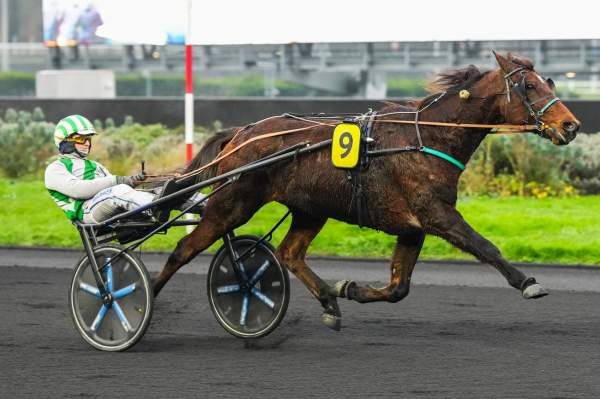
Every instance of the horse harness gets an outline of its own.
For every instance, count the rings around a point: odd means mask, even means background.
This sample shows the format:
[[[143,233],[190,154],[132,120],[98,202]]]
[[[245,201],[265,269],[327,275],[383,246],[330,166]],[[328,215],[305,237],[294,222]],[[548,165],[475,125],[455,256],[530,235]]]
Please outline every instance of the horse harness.
[[[462,171],[465,169],[465,165],[453,157],[440,151],[435,150],[425,146],[422,140],[419,128],[419,114],[423,111],[439,101],[446,94],[444,92],[425,106],[415,112],[415,119],[414,121],[418,143],[418,146],[409,146],[394,148],[375,150],[370,150],[369,146],[375,142],[372,136],[374,122],[376,121],[377,112],[370,109],[367,113],[355,118],[345,118],[343,123],[358,124],[360,128],[360,144],[359,159],[356,166],[347,170],[347,178],[351,183],[351,199],[347,214],[351,215],[353,211],[353,207],[359,227],[364,227],[369,221],[369,215],[368,198],[366,192],[363,187],[362,177],[362,173],[368,169],[372,159],[377,157],[397,154],[407,152],[421,152],[435,156],[444,160],[454,165]]]
[[[362,179],[362,173],[368,169],[373,158],[408,152],[420,152],[440,158],[450,163],[461,171],[465,170],[465,165],[450,155],[423,145],[419,125],[469,128],[483,128],[496,129],[498,134],[501,130],[508,132],[520,132],[535,131],[539,136],[546,127],[541,118],[550,107],[560,101],[558,97],[550,95],[542,97],[532,102],[527,95],[527,85],[525,81],[525,75],[529,69],[525,67],[520,67],[504,75],[506,87],[506,93],[508,102],[512,101],[510,93],[513,89],[523,102],[529,113],[534,119],[535,125],[525,124],[521,125],[458,123],[419,121],[420,113],[441,100],[448,92],[443,92],[425,105],[415,111],[392,112],[385,114],[378,114],[370,109],[366,114],[343,114],[329,115],[321,113],[304,115],[288,113],[278,116],[274,116],[263,120],[280,117],[292,118],[313,124],[303,127],[263,134],[249,139],[226,153],[222,153],[206,165],[177,177],[178,181],[200,173],[209,167],[214,165],[247,145],[258,140],[301,132],[321,126],[330,126],[336,129],[343,125],[356,125],[360,132],[360,139],[357,162],[347,166],[333,166],[347,168],[347,178],[351,183],[351,197],[348,214],[356,213],[357,224],[362,227],[368,223],[369,214],[368,209],[368,201]],[[375,141],[372,135],[375,122],[380,123],[411,124],[415,126],[418,145],[374,150],[369,148]],[[414,114],[414,120],[384,119],[375,119],[393,114]],[[539,111],[535,111],[533,106],[547,99],[549,99]],[[334,139],[329,139],[332,146],[332,160],[336,143]],[[520,79],[514,81],[511,76],[519,74]],[[313,119],[330,120],[326,122],[319,122]],[[545,79],[548,84],[554,84],[550,79]],[[258,122],[247,127],[255,126]]]

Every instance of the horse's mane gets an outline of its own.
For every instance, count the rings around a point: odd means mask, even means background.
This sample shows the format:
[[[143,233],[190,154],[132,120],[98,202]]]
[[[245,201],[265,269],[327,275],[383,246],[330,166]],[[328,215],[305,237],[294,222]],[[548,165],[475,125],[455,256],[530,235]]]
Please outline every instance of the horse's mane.
[[[470,87],[486,75],[490,71],[481,72],[480,69],[473,65],[462,68],[447,70],[438,74],[426,87],[427,91],[432,94],[424,98],[418,99],[395,100],[394,102],[387,101],[383,101],[384,107],[380,110],[381,112],[401,110],[414,110],[423,104],[439,95],[439,93],[448,91],[457,92],[463,89]]]
[[[441,72],[428,84],[426,88],[429,93],[437,93],[445,91],[453,91],[465,89],[471,86],[485,76],[489,71],[482,72],[479,68],[474,65],[470,65],[466,67],[448,70]]]
[[[426,86],[429,93],[437,93],[445,91],[456,91],[468,88],[474,84],[491,71],[481,71],[475,64],[460,68],[447,70],[440,73]],[[532,70],[534,67],[532,61],[522,56],[507,53],[507,58],[514,63],[525,68]]]

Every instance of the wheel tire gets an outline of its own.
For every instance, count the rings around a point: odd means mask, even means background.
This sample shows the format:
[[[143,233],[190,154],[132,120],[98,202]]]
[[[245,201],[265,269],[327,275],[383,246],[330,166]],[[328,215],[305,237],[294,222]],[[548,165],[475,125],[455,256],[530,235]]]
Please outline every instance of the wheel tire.
[[[76,330],[86,342],[98,350],[107,351],[123,351],[132,347],[141,339],[149,325],[152,316],[154,295],[149,275],[143,263],[132,253],[126,251],[115,260],[111,262],[113,292],[116,294],[121,289],[134,285],[132,291],[115,300],[101,318],[101,310],[104,306],[102,299],[91,291],[98,290],[87,255],[80,260],[74,270],[69,291],[69,308]],[[103,266],[107,258],[113,259],[123,248],[119,246],[110,244],[96,247],[94,253],[99,267]],[[125,316],[125,322],[121,321],[118,310]],[[102,273],[107,285],[106,271]],[[96,318],[101,319],[94,328]],[[128,324],[128,332],[123,325]]]
[[[259,338],[265,336],[274,330],[284,318],[289,301],[290,291],[289,277],[286,268],[281,265],[276,256],[274,248],[268,242],[262,242],[255,249],[242,263],[249,279],[266,261],[270,263],[255,286],[260,291],[255,295],[251,295],[248,303],[245,324],[241,325],[244,297],[241,291],[224,293],[219,292],[219,288],[235,286],[238,282],[234,272],[225,246],[221,247],[214,256],[207,275],[207,291],[210,308],[219,324],[229,333],[240,338]],[[238,256],[242,254],[259,240],[260,237],[245,235],[232,238],[232,245]],[[267,299],[259,299],[259,294],[264,294]],[[270,300],[273,304],[272,308],[267,304]]]

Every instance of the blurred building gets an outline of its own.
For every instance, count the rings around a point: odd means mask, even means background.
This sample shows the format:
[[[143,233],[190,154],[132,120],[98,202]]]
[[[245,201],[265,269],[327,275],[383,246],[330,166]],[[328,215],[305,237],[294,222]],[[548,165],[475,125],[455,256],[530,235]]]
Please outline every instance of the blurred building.
[[[270,97],[294,95],[294,91],[282,92],[277,85],[278,81],[291,82],[305,89],[296,91],[298,95],[348,96],[358,98],[378,98],[410,95],[412,91],[397,89],[407,81],[427,79],[440,70],[471,64],[486,68],[494,68],[495,62],[491,50],[517,53],[533,60],[538,71],[554,79],[562,96],[568,98],[600,99],[600,40],[550,40],[546,41],[498,41],[341,43],[299,43],[283,45],[211,46],[196,46],[194,68],[203,79],[248,76],[258,76],[264,87],[259,95]],[[180,46],[109,45],[72,41],[61,47],[51,43],[48,47],[42,43],[42,27],[41,0],[0,0],[1,4],[8,5],[8,29],[3,26],[8,43],[1,43],[2,70],[33,72],[46,69],[110,69],[121,75],[138,76],[146,81],[143,95],[161,94],[156,77],[182,76],[184,68],[184,48]]]

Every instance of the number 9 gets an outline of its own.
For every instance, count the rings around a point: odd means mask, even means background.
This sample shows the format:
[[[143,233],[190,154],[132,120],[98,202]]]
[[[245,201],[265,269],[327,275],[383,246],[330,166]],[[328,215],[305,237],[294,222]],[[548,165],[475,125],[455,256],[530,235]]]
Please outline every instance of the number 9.
[[[339,137],[339,146],[346,151],[339,155],[343,158],[347,157],[350,153],[352,149],[353,145],[353,139],[352,135],[348,132],[343,132]]]

